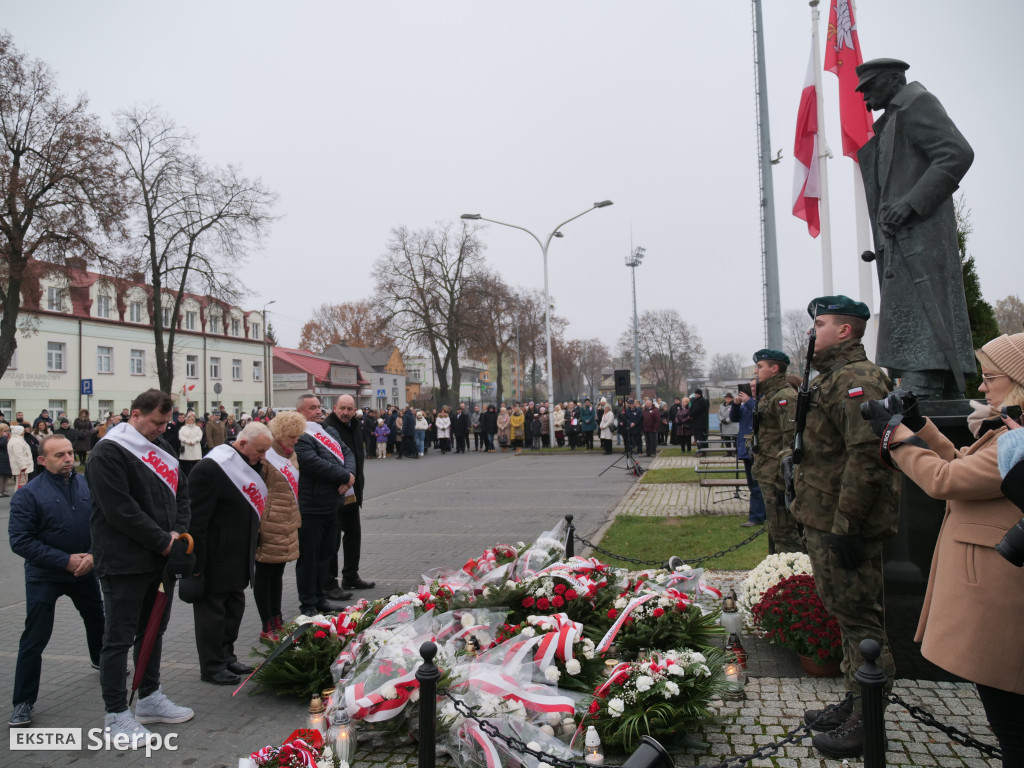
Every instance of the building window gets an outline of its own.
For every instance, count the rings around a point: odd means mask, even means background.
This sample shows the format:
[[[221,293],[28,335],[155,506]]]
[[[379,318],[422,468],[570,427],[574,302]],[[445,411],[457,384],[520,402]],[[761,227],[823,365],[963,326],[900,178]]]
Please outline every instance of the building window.
[[[47,370],[53,372],[62,372],[66,371],[65,364],[65,354],[66,346],[64,343],[52,342],[47,342]]]
[[[208,322],[209,326],[209,333],[213,334],[217,334],[221,333],[221,317],[218,315],[211,315]]]
[[[186,355],[186,378],[198,378],[198,355]]]
[[[232,359],[232,379],[236,381],[242,381],[242,359]]]
[[[140,302],[131,302],[129,305],[129,318],[130,322],[139,323],[143,322],[143,304]]]
[[[105,419],[108,414],[113,413],[114,404],[114,400],[98,400],[98,406],[99,410],[98,415],[99,420]]]
[[[252,381],[257,382],[262,381],[262,361],[253,361],[253,365],[252,372],[253,376]]]
[[[198,313],[194,311],[186,311],[185,316],[185,329],[192,331],[196,330]]]
[[[67,404],[66,400],[49,399],[48,402],[48,409],[52,415],[55,420],[61,412],[66,414]]]
[[[240,326],[238,318],[231,318],[231,330],[230,335],[236,337],[240,336]]]
[[[214,400],[215,401],[211,401],[211,412],[215,412],[219,411],[220,401]]]
[[[260,326],[257,322],[250,325],[250,338],[256,340],[260,339]]]
[[[110,319],[111,302],[109,296],[101,295],[97,297],[96,307],[97,309],[97,317],[106,319]]]
[[[49,311],[63,312],[63,293],[60,288],[52,286],[48,288],[47,295],[47,306]]]
[[[130,375],[144,375],[145,369],[145,351],[143,350],[132,349],[130,352]]]
[[[108,374],[112,373],[113,348],[106,346],[99,346],[97,349],[97,367],[96,369],[98,374]]]
[[[6,399],[4,400],[0,400],[0,411],[4,414],[5,418],[12,419],[16,413],[15,404],[16,400]]]
[[[166,305],[162,307],[162,323],[164,328],[169,328],[173,326],[172,319],[172,307]]]
[[[236,419],[240,416],[242,409],[243,404],[242,401],[233,401],[233,412]]]
[[[209,377],[212,379],[220,379],[220,357],[209,357]]]

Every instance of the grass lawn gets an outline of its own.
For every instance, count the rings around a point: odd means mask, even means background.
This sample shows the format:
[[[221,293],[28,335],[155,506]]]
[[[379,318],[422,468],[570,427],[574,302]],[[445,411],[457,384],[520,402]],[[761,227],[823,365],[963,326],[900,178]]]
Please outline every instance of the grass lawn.
[[[746,539],[758,529],[740,527],[746,516],[703,516],[656,518],[619,515],[598,544],[603,548],[620,555],[646,560],[666,561],[673,555],[695,558],[721,551]],[[720,570],[750,570],[767,556],[768,538],[766,534],[736,551],[706,563],[704,567]],[[597,553],[599,559],[612,565],[636,568],[637,566]]]
[[[651,469],[645,472],[641,479],[642,483],[660,484],[673,483],[689,483],[696,482],[699,480],[694,467],[674,467],[672,468]]]

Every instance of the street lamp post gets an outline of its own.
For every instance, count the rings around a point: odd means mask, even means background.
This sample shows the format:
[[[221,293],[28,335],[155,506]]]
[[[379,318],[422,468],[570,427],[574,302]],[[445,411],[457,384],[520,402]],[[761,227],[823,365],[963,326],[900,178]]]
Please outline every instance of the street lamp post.
[[[645,249],[642,247],[636,247],[630,255],[626,257],[625,262],[626,266],[631,268],[632,276],[633,319],[634,321],[634,367],[636,377],[635,384],[635,398],[639,404],[641,400],[640,373],[639,363],[638,322],[636,291],[635,270],[641,263],[645,255]]]
[[[460,217],[465,220],[481,220],[521,230],[532,236],[541,248],[543,257],[545,312],[546,364],[547,370],[548,398],[549,406],[554,399],[552,351],[550,323],[550,301],[548,271],[548,248],[553,238],[565,236],[559,231],[561,227],[593,210],[609,206],[613,204],[610,199],[595,203],[591,207],[556,226],[544,241],[531,231],[521,226],[486,218],[479,214],[464,214]],[[555,436],[554,419],[549,417],[549,445],[555,446]]]
[[[267,333],[268,328],[266,315],[268,307],[276,302],[276,300],[271,300],[264,305],[261,313],[263,321],[264,343],[264,371],[263,371],[265,386],[265,398],[264,407],[268,409],[268,413],[271,406],[270,360],[269,337]]]

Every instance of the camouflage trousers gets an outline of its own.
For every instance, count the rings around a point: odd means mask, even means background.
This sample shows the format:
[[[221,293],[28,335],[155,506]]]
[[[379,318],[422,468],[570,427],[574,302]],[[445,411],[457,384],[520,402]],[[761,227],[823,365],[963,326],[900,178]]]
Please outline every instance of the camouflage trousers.
[[[884,628],[882,542],[863,542],[867,560],[857,570],[846,570],[835,564],[828,545],[829,533],[806,527],[804,532],[808,555],[812,563],[817,591],[827,609],[837,619],[842,631],[844,657],[841,665],[846,690],[860,696],[861,687],[854,677],[854,672],[865,662],[858,647],[861,641],[869,638],[880,642],[882,651],[879,663],[887,676],[886,693],[891,691],[895,669],[895,665]],[[862,710],[859,697],[855,703],[856,712]]]
[[[773,488],[769,485],[762,484],[764,502],[766,509],[768,530],[774,542],[776,552],[782,553],[791,552],[806,552],[804,539],[797,522],[785,504],[784,492]]]

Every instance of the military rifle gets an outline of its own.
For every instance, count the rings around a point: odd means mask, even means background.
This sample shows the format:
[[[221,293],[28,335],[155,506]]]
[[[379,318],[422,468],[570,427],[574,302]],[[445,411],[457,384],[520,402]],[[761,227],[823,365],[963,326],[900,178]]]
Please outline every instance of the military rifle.
[[[812,328],[809,335],[803,379],[797,394],[795,421],[796,427],[794,436],[792,456],[793,464],[797,464],[801,462],[804,449],[803,438],[812,390],[810,386],[810,377],[816,341],[816,326],[817,304],[812,319]]]

